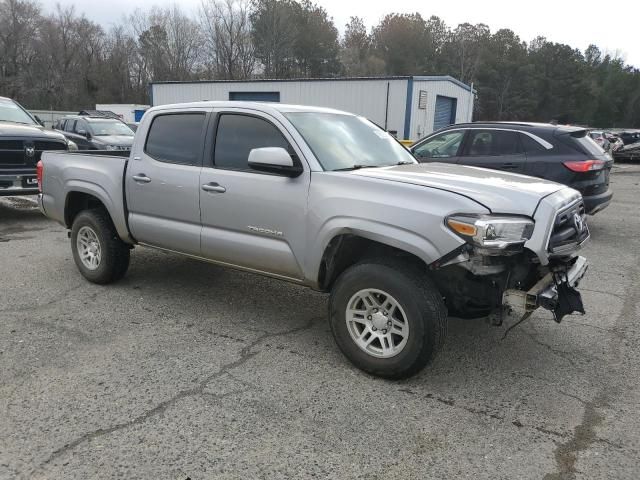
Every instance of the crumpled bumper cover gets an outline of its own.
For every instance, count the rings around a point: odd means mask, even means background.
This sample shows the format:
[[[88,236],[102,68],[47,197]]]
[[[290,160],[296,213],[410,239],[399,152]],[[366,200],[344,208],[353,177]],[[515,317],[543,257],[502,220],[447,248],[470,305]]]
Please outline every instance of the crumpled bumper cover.
[[[503,294],[503,305],[526,315],[541,307],[553,312],[555,321],[560,322],[564,316],[576,312],[585,313],[580,293],[576,289],[588,269],[588,263],[585,257],[577,256],[564,268],[555,269],[546,275],[527,291],[512,289],[506,290]]]

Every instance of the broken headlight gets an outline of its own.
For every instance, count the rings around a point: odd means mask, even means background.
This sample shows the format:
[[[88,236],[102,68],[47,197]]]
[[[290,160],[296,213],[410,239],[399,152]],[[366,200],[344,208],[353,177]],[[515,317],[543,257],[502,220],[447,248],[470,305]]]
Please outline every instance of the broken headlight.
[[[461,214],[447,217],[446,224],[451,230],[471,244],[484,249],[501,251],[508,248],[522,246],[532,235],[535,223],[527,217],[492,215],[473,216]]]

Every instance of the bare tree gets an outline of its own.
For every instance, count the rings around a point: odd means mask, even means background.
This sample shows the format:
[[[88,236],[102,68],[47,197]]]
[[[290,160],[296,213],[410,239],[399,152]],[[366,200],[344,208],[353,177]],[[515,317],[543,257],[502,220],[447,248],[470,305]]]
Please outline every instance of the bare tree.
[[[201,26],[205,41],[205,60],[210,72],[217,78],[228,79],[242,79],[251,77],[254,72],[256,63],[254,49],[251,34],[251,26],[249,12],[249,4],[244,0],[203,0],[200,8],[201,16]]]
[[[37,38],[42,19],[39,6],[34,0],[0,0],[0,94],[12,96],[18,96],[24,94],[30,79],[30,68],[37,56],[37,52],[32,39]]]

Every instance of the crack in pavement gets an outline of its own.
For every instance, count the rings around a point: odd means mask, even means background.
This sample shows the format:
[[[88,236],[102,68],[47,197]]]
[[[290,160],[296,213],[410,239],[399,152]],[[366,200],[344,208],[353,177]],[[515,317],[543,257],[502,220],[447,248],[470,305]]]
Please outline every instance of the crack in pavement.
[[[553,354],[558,357],[563,359],[573,367],[578,370],[582,368],[569,356],[571,355],[576,356],[581,354],[571,353],[571,354],[562,350],[552,347],[552,346],[541,341],[537,338],[536,333],[530,332],[524,329],[523,328],[523,333],[531,339],[535,343],[545,348]]]
[[[251,350],[267,338],[293,334],[312,328],[319,317],[309,318],[307,324],[282,332],[265,333],[241,349],[237,360],[225,364],[217,371],[211,374],[192,388],[181,391],[168,399],[161,402],[151,409],[130,420],[104,428],[100,428],[82,435],[54,451],[31,473],[34,474],[48,465],[57,458],[69,452],[84,443],[92,440],[132,426],[141,424],[150,418],[162,413],[182,399],[195,396],[205,395],[209,398],[216,395],[203,392],[208,384],[217,378],[242,365],[259,353]],[[227,394],[237,394],[241,391],[235,390]],[[226,393],[217,397],[227,396]]]
[[[31,312],[50,307],[56,304],[67,300],[67,295],[79,289],[84,285],[87,284],[83,282],[76,285],[68,289],[63,291],[56,295],[56,297],[47,301],[46,302],[34,305],[33,304],[23,305],[16,307],[0,310],[0,314],[4,314],[9,313],[17,314],[25,312]],[[97,297],[98,293],[91,294]]]
[[[482,409],[456,403],[455,399],[441,397],[427,392],[423,397],[440,403],[449,407],[468,412],[475,415],[485,417],[502,422],[507,420],[507,416],[497,413],[500,408],[486,406]],[[564,439],[571,437],[571,433],[554,430],[543,426],[522,423],[519,419],[509,422],[514,426],[518,428],[526,428],[533,429],[539,432],[547,435]],[[597,437],[593,431],[585,430],[578,436],[580,443],[584,440],[588,440],[588,444],[593,443],[598,443],[605,444],[618,449],[624,449],[623,445],[617,444],[607,439]],[[570,459],[570,450],[575,447],[574,438],[562,445],[567,445],[567,448],[559,447],[564,462],[565,457]],[[414,395],[419,395],[418,393],[408,388],[402,388],[398,391]],[[576,399],[589,405],[589,403],[575,396],[562,392],[558,392]],[[564,479],[566,477],[545,477],[546,480]]]
[[[620,300],[624,301],[625,299],[624,295],[619,294],[595,289],[581,288],[580,289],[581,291],[595,293],[612,296],[617,298]]]
[[[573,320],[570,318],[566,318],[562,321],[567,324],[581,326],[594,329],[605,333],[614,335],[621,339],[627,339],[626,335],[615,329],[611,329],[598,326]]]
[[[434,400],[449,407],[455,408],[461,410],[477,415],[499,420],[504,420],[505,417],[496,413],[492,412],[490,407],[486,406],[482,409],[477,408],[462,404],[456,403],[455,399],[442,397],[429,393],[420,395],[429,400]],[[398,391],[414,395],[419,395],[418,393],[408,388],[402,388]]]

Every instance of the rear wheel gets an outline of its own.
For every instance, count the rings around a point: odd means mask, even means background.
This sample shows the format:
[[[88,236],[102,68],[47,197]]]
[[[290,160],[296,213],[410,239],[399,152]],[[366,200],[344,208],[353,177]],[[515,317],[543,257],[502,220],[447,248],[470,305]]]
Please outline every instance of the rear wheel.
[[[123,277],[128,269],[130,258],[130,249],[128,245],[121,241],[107,212],[101,209],[86,210],[78,214],[74,220],[71,232],[71,244],[74,260],[82,275],[88,280],[94,283],[105,284],[116,281]]]
[[[332,290],[330,302],[330,324],[335,339],[340,349],[354,365],[371,374],[394,379],[405,378],[418,372],[432,360],[443,344],[446,335],[447,313],[441,296],[427,275],[409,263],[398,260],[379,259],[358,264],[346,270],[338,279]]]

